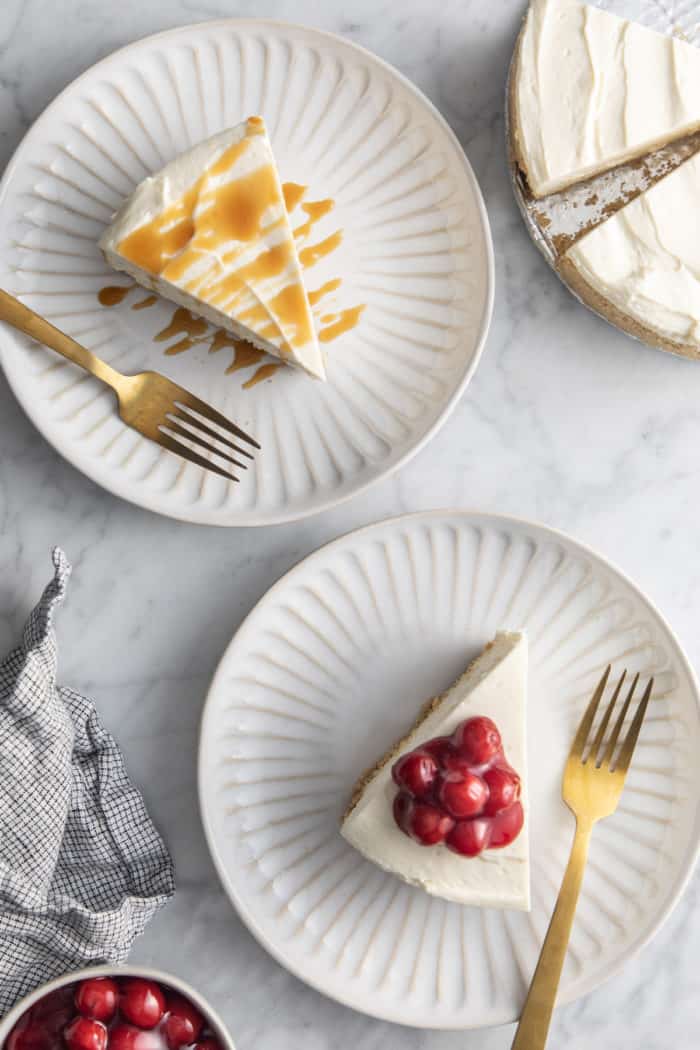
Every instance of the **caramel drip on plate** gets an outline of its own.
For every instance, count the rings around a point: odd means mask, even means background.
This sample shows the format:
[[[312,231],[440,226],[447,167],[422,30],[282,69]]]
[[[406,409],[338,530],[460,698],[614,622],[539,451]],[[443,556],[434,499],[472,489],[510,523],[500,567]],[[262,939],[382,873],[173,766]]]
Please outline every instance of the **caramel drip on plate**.
[[[148,308],[153,305],[158,301],[158,295],[153,294],[133,304],[131,308],[132,310],[139,311]]]
[[[282,184],[282,188],[285,205],[287,212],[290,213],[293,211],[303,198],[306,192],[307,186],[290,182]]]
[[[185,308],[177,307],[169,324],[153,337],[155,342],[164,342],[180,335],[184,336],[178,342],[166,348],[165,355],[174,355],[184,352],[196,344],[203,341],[202,337],[206,335],[209,326],[205,320],[194,316]]]
[[[315,290],[307,291],[309,302],[312,307],[316,305],[326,296],[339,288],[342,283],[342,279],[336,278],[325,282],[322,286]]]
[[[365,303],[333,314],[325,315],[321,318],[322,326],[318,334],[319,341],[323,343],[331,342],[346,332],[356,327],[365,308]]]
[[[252,377],[243,384],[243,389],[249,389],[268,378],[272,377],[278,370],[285,366],[274,363],[270,363],[261,366],[256,370]]]
[[[293,230],[295,239],[302,239],[308,236],[315,224],[333,209],[335,202],[332,198],[301,204],[302,209],[308,217],[306,222]]]
[[[98,300],[100,304],[106,307],[112,307],[121,303],[127,296],[134,286],[129,284],[128,286],[107,286],[102,288],[98,293]]]
[[[233,349],[233,359],[230,365],[225,370],[226,375],[259,363],[266,356],[263,351],[223,330],[217,330],[213,336],[209,351],[211,353],[215,353],[225,348]]]
[[[309,268],[336,249],[340,245],[343,235],[342,230],[338,230],[324,240],[314,245],[310,245],[299,252],[299,256],[300,262],[303,268]]]

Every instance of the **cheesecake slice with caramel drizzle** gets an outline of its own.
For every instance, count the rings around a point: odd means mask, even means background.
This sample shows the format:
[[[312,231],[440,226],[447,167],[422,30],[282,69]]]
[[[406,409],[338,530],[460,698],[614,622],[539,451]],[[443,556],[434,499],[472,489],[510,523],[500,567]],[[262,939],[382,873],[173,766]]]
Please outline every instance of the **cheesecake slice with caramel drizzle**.
[[[281,184],[263,119],[254,115],[246,121],[203,142],[177,157],[158,173],[144,180],[124,203],[99,242],[109,265],[130,275],[134,280],[242,339],[317,378],[325,380],[325,371]]]

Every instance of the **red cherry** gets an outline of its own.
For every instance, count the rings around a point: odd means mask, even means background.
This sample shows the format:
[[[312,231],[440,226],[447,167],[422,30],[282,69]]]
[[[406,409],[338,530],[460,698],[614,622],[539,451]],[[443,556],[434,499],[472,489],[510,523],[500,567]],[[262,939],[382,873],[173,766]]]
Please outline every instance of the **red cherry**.
[[[479,766],[484,765],[492,760],[501,750],[501,739],[500,734],[494,722],[485,716],[477,716],[466,721],[456,728],[452,738],[452,745],[474,765]]]
[[[483,819],[478,819],[459,821],[448,835],[446,841],[448,849],[463,856],[474,857],[481,853],[489,845],[490,821]]]
[[[40,1022],[30,1021],[29,1014],[25,1014],[12,1031],[5,1045],[5,1050],[52,1050],[53,1043],[50,1034]]]
[[[29,1024],[30,1016],[29,1012],[25,1012],[15,1025],[7,1038],[4,1048],[4,1050],[21,1050],[21,1043],[22,1037]]]
[[[140,1030],[127,1024],[122,1023],[118,1023],[109,1031],[109,1050],[134,1050],[136,1036],[140,1034]]]
[[[109,1032],[109,1050],[163,1050],[163,1042],[158,1032],[151,1030],[142,1030],[134,1026],[123,1023],[117,1023]]]
[[[69,1050],[106,1050],[108,1038],[107,1030],[104,1024],[100,1021],[84,1017],[79,1015],[64,1028],[64,1038]]]
[[[483,777],[489,787],[489,797],[484,809],[484,815],[493,816],[510,806],[520,798],[521,783],[517,774],[509,767],[492,767],[484,772]]]
[[[469,760],[462,754],[450,747],[450,751],[444,756],[443,769],[447,774],[454,774],[458,777],[465,777],[473,773],[473,767]]]
[[[195,1045],[194,1050],[223,1050],[223,1049],[219,1041],[213,1037],[209,1037],[199,1040]]]
[[[410,818],[413,808],[413,799],[407,792],[402,791],[397,794],[393,804],[393,813],[395,821],[401,830],[408,834],[410,833]]]
[[[107,1022],[111,1020],[117,1010],[119,991],[117,983],[109,978],[93,978],[84,981],[79,984],[75,994],[75,1006],[82,1015],[100,1021]]]
[[[434,758],[426,752],[419,749],[404,755],[395,763],[392,769],[392,775],[395,782],[398,786],[407,790],[416,798],[421,799],[428,797],[438,771],[437,764]]]
[[[66,986],[44,996],[31,1010],[31,1019],[43,1032],[50,1042],[61,1042],[61,1035],[66,1025],[72,1020],[75,1015],[72,986]],[[37,1042],[41,1040],[36,1032],[30,1038]],[[28,1044],[23,1050],[31,1050]]]
[[[187,1000],[181,996],[174,994],[168,997],[167,1004],[168,1015],[165,1021],[164,1030],[166,1040],[171,1050],[177,1050],[181,1047],[188,1046],[197,1041],[204,1025],[204,1020],[196,1008]]]
[[[165,997],[159,985],[154,981],[138,978],[131,978],[123,982],[119,1006],[121,1013],[126,1020],[142,1029],[151,1029],[160,1023],[165,1011]]]
[[[435,845],[444,841],[446,836],[450,832],[454,825],[453,819],[436,806],[426,803],[414,802],[408,821],[408,834],[418,843],[425,846]]]
[[[446,811],[457,820],[475,817],[483,811],[488,799],[488,788],[484,780],[476,774],[469,772],[462,776],[455,774],[449,774],[442,780],[438,793],[438,799]]]
[[[453,751],[449,737],[437,737],[421,745],[421,750],[426,752],[432,756],[440,767],[444,766],[448,757]]]
[[[510,844],[518,835],[523,827],[524,815],[522,804],[518,800],[508,808],[499,813],[491,819],[491,832],[489,844],[490,848],[501,848]]]
[[[65,1026],[77,1012],[73,1000],[72,986],[68,985],[50,992],[31,1008],[31,1020],[40,1021],[51,1031],[57,1031]],[[64,1018],[63,1024],[58,1023],[59,1016]]]

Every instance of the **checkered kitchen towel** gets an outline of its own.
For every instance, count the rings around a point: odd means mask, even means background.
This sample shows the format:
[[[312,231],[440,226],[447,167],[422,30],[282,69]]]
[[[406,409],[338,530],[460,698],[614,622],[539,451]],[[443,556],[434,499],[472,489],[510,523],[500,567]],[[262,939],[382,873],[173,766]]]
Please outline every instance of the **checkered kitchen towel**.
[[[0,1017],[23,994],[50,978],[89,963],[124,961],[136,936],[142,932],[151,916],[175,891],[172,861],[144,806],[143,799],[127,777],[119,749],[111,736],[102,728],[91,700],[56,684],[57,649],[52,624],[55,608],[62,602],[71,569],[62,550],[53,551],[55,574],[26,624],[20,645],[0,663]]]

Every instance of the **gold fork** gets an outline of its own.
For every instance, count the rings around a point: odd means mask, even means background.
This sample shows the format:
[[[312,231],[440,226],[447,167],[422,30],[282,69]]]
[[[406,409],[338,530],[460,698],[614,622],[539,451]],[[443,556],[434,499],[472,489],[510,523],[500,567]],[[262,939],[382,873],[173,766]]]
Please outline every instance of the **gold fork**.
[[[261,448],[256,441],[214,408],[162,375],[152,372],[145,372],[134,375],[123,375],[5,291],[0,290],[0,319],[59,353],[112,388],[117,396],[119,414],[123,422],[170,451],[205,469],[237,483],[237,477],[197,451],[206,452],[236,467],[247,470],[247,464],[232,456],[231,452],[251,460],[252,454],[230,439],[234,437],[257,449]],[[177,438],[183,438],[195,447],[190,447]],[[225,447],[220,449],[214,442]],[[209,423],[221,429],[216,430]]]
[[[634,678],[604,749],[605,736],[627,673],[623,672],[591,742],[593,723],[611,671],[608,665],[583,716],[570,751],[564,774],[562,792],[564,800],[576,818],[576,831],[567,868],[512,1045],[512,1050],[542,1050],[545,1045],[584,873],[590,839],[594,824],[614,813],[618,804],[653,687],[653,678],[649,681],[618,753],[617,747],[626,716],[639,680],[638,673]]]

